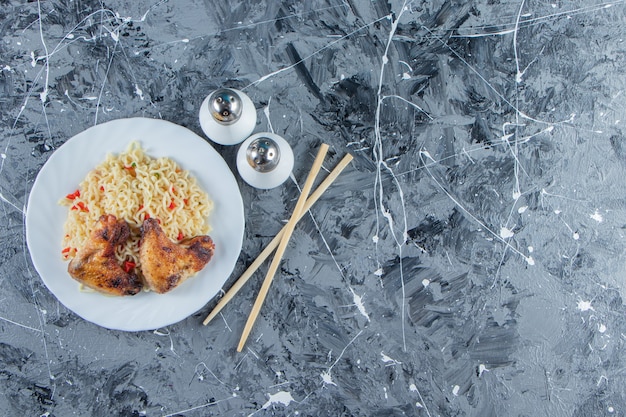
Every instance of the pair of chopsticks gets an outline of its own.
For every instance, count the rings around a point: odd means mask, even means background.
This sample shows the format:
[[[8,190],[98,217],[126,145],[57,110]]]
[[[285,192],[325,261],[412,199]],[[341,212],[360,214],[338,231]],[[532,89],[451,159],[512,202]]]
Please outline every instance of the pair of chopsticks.
[[[291,216],[288,222],[228,291],[220,300],[216,306],[203,322],[203,326],[208,324],[239,291],[276,248],[276,252],[244,328],[237,350],[241,353],[266,297],[275,274],[279,266],[288,243],[297,223],[337,178],[353,158],[350,154],[346,155],[313,193],[309,196],[311,189],[328,151],[328,145],[322,144],[311,168]]]

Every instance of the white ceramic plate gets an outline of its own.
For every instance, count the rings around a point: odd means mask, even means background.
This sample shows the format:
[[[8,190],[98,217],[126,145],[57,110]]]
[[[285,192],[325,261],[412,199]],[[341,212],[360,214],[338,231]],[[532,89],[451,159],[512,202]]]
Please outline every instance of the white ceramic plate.
[[[27,242],[34,265],[45,284],[63,305],[88,321],[107,328],[129,331],[152,330],[178,322],[199,310],[218,293],[233,270],[241,250],[244,230],[244,215],[242,199],[237,183],[227,164],[209,143],[184,127],[162,120],[143,118],[130,118],[117,120],[94,126],[73,137],[52,154],[39,173],[30,193],[26,215]],[[162,295],[143,291],[135,296],[113,297],[94,292],[79,291],[79,284],[67,274],[67,262],[61,259],[63,228],[68,208],[57,204],[61,198],[76,189],[87,173],[105,159],[107,153],[123,152],[131,141],[138,141],[147,154],[153,157],[168,156],[197,178],[199,184],[215,203],[209,219],[212,229],[210,233],[216,247],[213,259],[203,270],[170,292]]]

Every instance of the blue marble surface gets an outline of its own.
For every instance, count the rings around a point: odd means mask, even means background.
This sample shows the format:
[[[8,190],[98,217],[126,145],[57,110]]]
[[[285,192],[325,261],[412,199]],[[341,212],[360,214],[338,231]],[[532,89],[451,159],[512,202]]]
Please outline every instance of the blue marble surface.
[[[472,416],[594,417],[626,415],[626,144],[623,131],[626,118],[626,5],[624,1],[401,1],[327,0],[293,1],[4,1],[0,12],[0,414],[10,416]],[[266,264],[211,324],[201,325],[217,300],[180,323],[152,331],[124,332],[105,329],[83,320],[56,300],[34,269],[26,242],[24,224],[29,192],[41,166],[69,138],[95,124],[135,116],[158,118],[177,123],[203,136],[197,110],[207,94],[223,85],[244,90],[257,106],[257,131],[274,131],[287,139],[295,151],[294,179],[302,185],[320,142],[332,146],[325,168],[329,169],[347,152],[356,158],[298,226],[245,349],[237,354],[236,346],[262,279]],[[242,251],[227,289],[285,223],[299,194],[293,180],[267,192],[253,189],[238,178],[245,207],[246,229]],[[235,172],[236,147],[214,145]]]

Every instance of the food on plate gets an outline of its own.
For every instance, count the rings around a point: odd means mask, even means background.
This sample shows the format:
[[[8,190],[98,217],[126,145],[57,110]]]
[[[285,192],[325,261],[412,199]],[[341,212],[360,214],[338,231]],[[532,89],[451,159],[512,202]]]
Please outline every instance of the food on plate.
[[[140,250],[140,259],[144,281],[147,287],[151,290],[158,293],[166,293],[202,269],[212,258],[215,246],[210,236],[196,236],[176,243],[169,239],[155,219],[151,218],[144,220],[142,228],[142,242]]]
[[[118,220],[114,215],[102,215],[84,244],[69,263],[68,272],[75,280],[88,287],[107,294],[119,296],[126,295],[136,295],[142,288],[142,282],[134,272],[124,270],[117,261],[115,254],[116,247],[128,239],[130,232],[128,225],[124,220]]]
[[[128,226],[128,236],[114,246],[114,255],[118,265],[127,274],[135,273],[143,282],[142,260],[140,256],[140,247],[143,241],[141,231],[144,220],[155,219],[166,238],[171,242],[183,242],[196,237],[205,237],[210,231],[208,220],[213,204],[209,197],[188,171],[181,169],[175,161],[167,157],[154,158],[147,155],[137,142],[132,142],[125,151],[117,155],[109,154],[105,160],[88,173],[77,189],[61,200],[61,204],[69,207],[64,233],[62,255],[65,260],[73,260],[88,247],[94,232],[103,226],[100,222],[102,216],[113,216]],[[84,258],[80,263],[86,263]]]

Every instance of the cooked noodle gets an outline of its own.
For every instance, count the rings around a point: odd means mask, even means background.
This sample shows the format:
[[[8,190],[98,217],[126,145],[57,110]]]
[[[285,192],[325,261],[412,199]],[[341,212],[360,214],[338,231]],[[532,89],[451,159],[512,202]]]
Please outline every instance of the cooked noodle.
[[[121,265],[129,261],[140,271],[139,250],[141,224],[146,217],[157,218],[165,234],[174,241],[194,236],[208,234],[210,228],[207,220],[212,207],[212,202],[189,172],[180,168],[173,160],[164,157],[152,158],[145,154],[138,143],[132,142],[126,151],[116,156],[109,154],[103,162],[92,170],[80,184],[78,190],[62,199],[60,203],[70,207],[64,228],[63,255],[65,259],[74,257],[78,248],[82,247],[100,216],[107,214],[112,214],[128,223],[131,230],[131,237],[125,244],[117,248],[116,255]]]

